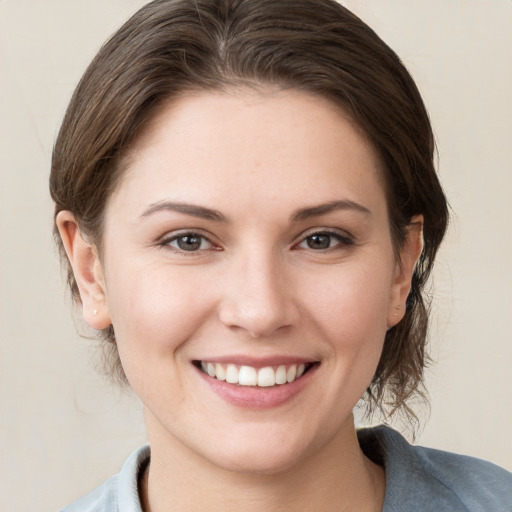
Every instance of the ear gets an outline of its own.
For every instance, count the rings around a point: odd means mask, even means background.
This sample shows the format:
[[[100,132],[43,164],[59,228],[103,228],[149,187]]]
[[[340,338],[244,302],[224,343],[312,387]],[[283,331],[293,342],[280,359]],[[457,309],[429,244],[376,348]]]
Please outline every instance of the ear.
[[[392,285],[389,310],[387,320],[387,326],[389,330],[401,321],[405,314],[405,304],[411,288],[411,282],[414,270],[423,248],[423,224],[424,220],[422,215],[418,215],[412,219],[407,229],[406,238],[400,250],[400,259],[396,264],[394,280]]]
[[[78,286],[83,310],[83,316],[87,324],[91,327],[99,330],[107,327],[112,323],[106,300],[106,291],[102,267],[98,255],[97,248],[84,237],[73,214],[68,211],[60,211],[56,218],[56,223]]]

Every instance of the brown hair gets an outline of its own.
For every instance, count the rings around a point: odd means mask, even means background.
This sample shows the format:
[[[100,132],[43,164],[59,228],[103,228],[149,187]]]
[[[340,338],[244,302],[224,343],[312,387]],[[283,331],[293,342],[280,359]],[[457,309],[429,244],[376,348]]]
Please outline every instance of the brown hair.
[[[396,250],[403,243],[407,227],[414,215],[424,215],[424,248],[414,273],[405,316],[399,324],[387,332],[383,352],[375,375],[367,391],[369,409],[383,406],[392,412],[401,408],[411,413],[405,402],[418,391],[422,395],[428,315],[428,303],[422,293],[448,222],[447,204],[434,167],[435,144],[427,112],[413,80],[397,56],[364,22],[333,0],[156,0],[143,7],[103,46],[84,74],[70,102],[54,149],[50,182],[51,195],[56,204],[56,211],[71,210],[83,231],[101,249],[102,225],[105,206],[123,171],[122,160],[131,144],[162,102],[189,89],[213,90],[248,84],[252,86],[265,85],[296,89],[326,98],[343,109],[363,131],[381,159],[387,191],[391,230]],[[115,344],[113,326],[102,332],[113,357],[109,367],[124,379]],[[67,266],[68,280],[74,299],[79,301],[78,289],[58,235],[57,242]]]

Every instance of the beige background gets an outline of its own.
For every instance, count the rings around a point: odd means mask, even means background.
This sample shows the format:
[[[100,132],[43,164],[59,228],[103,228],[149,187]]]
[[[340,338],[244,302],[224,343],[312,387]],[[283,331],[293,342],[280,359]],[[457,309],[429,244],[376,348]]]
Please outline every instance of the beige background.
[[[74,85],[103,40],[144,2],[140,0],[0,0],[0,217],[1,221],[0,310],[0,509],[12,512],[34,510],[43,512],[55,510],[94,487],[117,470],[128,453],[145,441],[138,401],[107,385],[94,369],[94,343],[76,336],[51,239],[51,206],[47,193],[49,159],[55,134]],[[419,84],[431,113],[439,144],[441,177],[454,211],[450,233],[439,260],[434,291],[433,354],[438,363],[427,374],[433,402],[430,418],[418,442],[489,459],[512,470],[512,409],[510,401],[512,394],[510,318],[512,314],[512,240],[510,191],[512,187],[512,103],[509,96],[512,89],[512,0],[348,0],[344,3],[362,16],[400,54]]]

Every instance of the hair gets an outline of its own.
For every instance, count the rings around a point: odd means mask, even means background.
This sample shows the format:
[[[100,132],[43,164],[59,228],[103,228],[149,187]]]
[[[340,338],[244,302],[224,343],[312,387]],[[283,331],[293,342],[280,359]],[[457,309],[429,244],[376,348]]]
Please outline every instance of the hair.
[[[378,409],[390,415],[401,408],[411,419],[416,419],[406,402],[415,395],[424,398],[423,374],[428,358],[426,351],[429,303],[424,289],[448,223],[448,206],[435,170],[435,143],[428,115],[416,85],[396,54],[358,17],[333,0],[155,0],[142,8],[107,41],[87,69],[76,89],[67,110],[54,148],[49,190],[55,203],[55,215],[63,209],[74,214],[81,230],[101,251],[102,231],[106,204],[124,171],[124,160],[131,145],[155,115],[162,103],[189,90],[223,90],[243,86],[294,89],[326,99],[343,110],[364,133],[381,161],[388,205],[390,228],[395,250],[398,254],[412,218],[420,213],[424,219],[424,247],[414,272],[404,319],[386,333],[383,351],[375,374],[366,394],[367,411]],[[122,381],[126,381],[116,348],[114,327],[99,332],[109,355],[108,368]],[[77,285],[56,229],[54,229],[74,301],[80,301]]]

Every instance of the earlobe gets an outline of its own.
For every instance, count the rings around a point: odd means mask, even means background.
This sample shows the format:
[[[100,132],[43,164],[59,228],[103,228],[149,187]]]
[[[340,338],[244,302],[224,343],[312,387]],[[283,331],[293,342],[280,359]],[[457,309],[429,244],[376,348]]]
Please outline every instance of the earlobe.
[[[396,265],[396,271],[394,281],[392,285],[390,305],[388,315],[387,325],[388,329],[393,327],[401,321],[406,312],[406,300],[410,292],[413,273],[423,248],[423,215],[414,216],[408,227],[406,238],[400,251],[400,260]]]
[[[110,314],[107,306],[105,285],[101,263],[98,255],[96,246],[88,241],[83,235],[73,214],[68,211],[60,211],[56,218],[56,223],[77,283],[83,310],[84,319],[89,326],[98,330],[108,327],[111,323]]]

